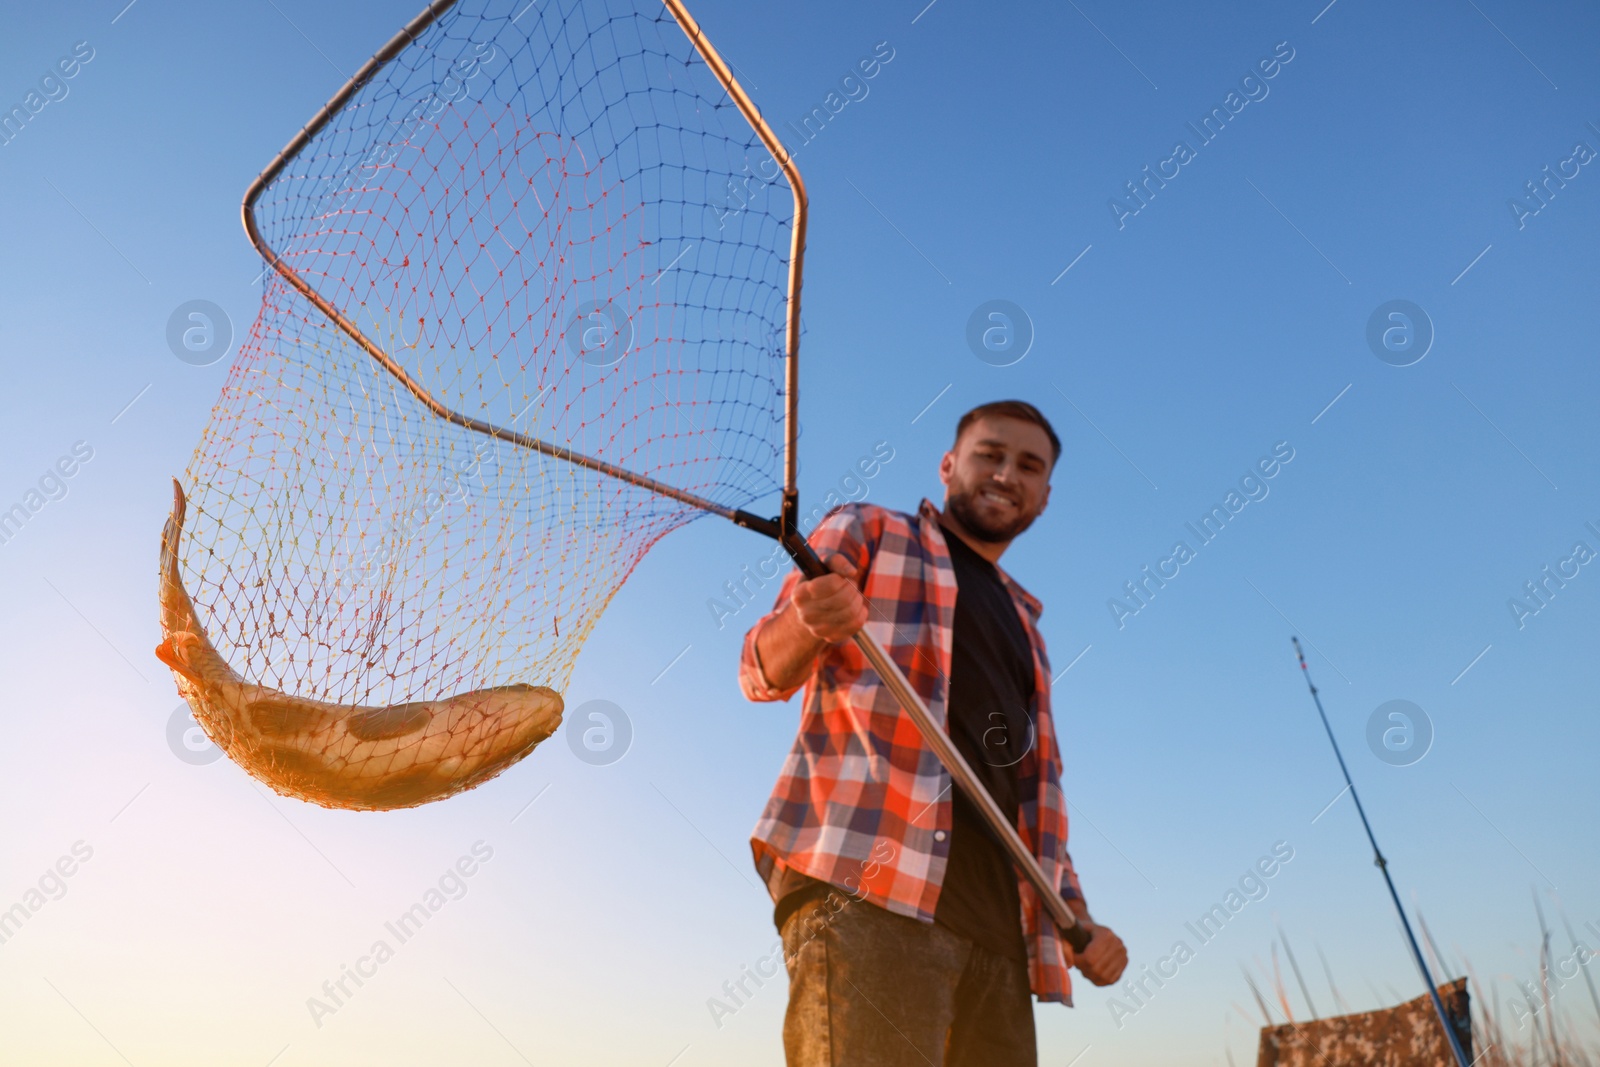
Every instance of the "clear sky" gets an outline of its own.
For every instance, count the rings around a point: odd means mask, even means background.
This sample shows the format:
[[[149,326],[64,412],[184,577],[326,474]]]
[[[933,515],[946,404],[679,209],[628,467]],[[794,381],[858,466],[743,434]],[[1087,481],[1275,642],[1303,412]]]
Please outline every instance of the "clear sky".
[[[1288,638],[1297,632],[1397,881],[1451,959],[1513,996],[1507,976],[1531,977],[1538,940],[1531,895],[1600,931],[1595,653],[1600,614],[1597,327],[1600,213],[1600,18],[1579,2],[1279,3],[744,3],[702,0],[695,13],[772,120],[805,115],[883,41],[894,56],[797,156],[814,200],[805,307],[802,499],[816,501],[880,441],[894,449],[867,499],[904,510],[939,492],[935,466],[960,412],[982,400],[1023,396],[1046,410],[1066,442],[1049,510],[1003,562],[1045,605],[1075,856],[1094,914],[1123,934],[1137,971],[1187,939],[1196,956],[1133,1013],[1113,1012],[1115,992],[1079,982],[1077,1008],[1038,1007],[1042,1063],[1250,1063],[1259,1019],[1239,967],[1268,961],[1281,923],[1321,1013],[1334,1008],[1317,949],[1353,1011],[1421,992],[1348,797],[1299,674]],[[49,494],[0,554],[0,668],[8,684],[0,768],[0,906],[43,900],[0,949],[0,1062],[98,1064],[781,1063],[782,979],[715,1020],[707,1002],[772,948],[771,906],[750,865],[747,838],[793,736],[798,705],[744,703],[735,676],[739,638],[762,604],[719,621],[707,602],[771,549],[757,536],[708,518],[664,539],[625,586],[580,657],[567,706],[608,699],[628,716],[633,738],[620,761],[585,763],[560,734],[498,780],[447,802],[388,815],[331,812],[274,796],[227,761],[184,762],[169,741],[175,687],[156,659],[155,558],[171,477],[185,468],[228,369],[177,360],[164,336],[169,315],[190,299],[219,304],[239,338],[257,313],[259,264],[238,223],[244,187],[353,69],[416,12],[417,0],[328,5],[302,0],[81,0],[8,9],[0,42],[0,104],[9,110],[79,48],[53,98],[0,148],[0,507]],[[316,1021],[306,1006],[479,841],[475,875],[335,1013]],[[1208,945],[1185,930],[1280,841],[1294,856]],[[1368,746],[1368,719],[1392,699],[1420,707],[1433,737],[1422,758]],[[1021,308],[1033,343],[981,358],[968,343],[969,318],[993,299]],[[1185,529],[1238,489],[1234,515],[1209,543]],[[1124,593],[1146,566],[1177,572],[1141,604]],[[1278,448],[1271,479],[1240,482]],[[1190,128],[1219,107],[1209,142]]]

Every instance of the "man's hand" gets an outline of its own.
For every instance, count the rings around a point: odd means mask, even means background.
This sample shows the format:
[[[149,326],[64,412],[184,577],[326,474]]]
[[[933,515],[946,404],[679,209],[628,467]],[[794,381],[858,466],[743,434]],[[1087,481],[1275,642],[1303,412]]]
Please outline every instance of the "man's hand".
[[[856,569],[844,556],[834,555],[827,560],[831,574],[802,581],[795,587],[791,600],[797,620],[815,640],[828,644],[835,644],[851,639],[868,620],[868,607],[855,583]]]
[[[1090,927],[1092,934],[1091,939],[1083,951],[1076,954],[1076,967],[1096,986],[1106,986],[1115,983],[1121,976],[1128,962],[1127,951],[1122,941],[1110,928],[1096,924]]]
[[[828,559],[830,574],[798,582],[788,604],[756,634],[756,653],[769,684],[781,691],[799,685],[811,672],[818,656],[827,646],[848,640],[865,625],[868,615],[868,605],[854,582],[858,571],[845,557],[836,555]]]

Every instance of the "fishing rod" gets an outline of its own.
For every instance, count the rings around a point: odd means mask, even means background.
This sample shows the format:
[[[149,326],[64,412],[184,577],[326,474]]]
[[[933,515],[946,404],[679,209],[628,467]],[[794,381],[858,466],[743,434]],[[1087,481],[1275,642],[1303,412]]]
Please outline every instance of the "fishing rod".
[[[1321,702],[1317,687],[1312,683],[1304,654],[1297,637],[1291,637],[1300,666],[1356,807],[1375,857],[1375,864],[1382,873],[1409,944],[1414,960],[1424,979],[1431,999],[1458,1067],[1471,1067],[1421,952],[1387,866],[1387,862],[1380,850]]]

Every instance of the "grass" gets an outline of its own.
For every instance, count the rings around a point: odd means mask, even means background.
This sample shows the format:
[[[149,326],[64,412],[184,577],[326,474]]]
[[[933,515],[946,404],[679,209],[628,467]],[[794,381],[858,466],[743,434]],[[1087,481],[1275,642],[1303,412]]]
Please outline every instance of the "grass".
[[[1600,970],[1600,954],[1581,939],[1563,913],[1566,949],[1557,949],[1538,896],[1534,897],[1540,937],[1536,964],[1529,975],[1506,974],[1494,975],[1486,986],[1468,960],[1465,967],[1471,999],[1474,1067],[1600,1067],[1600,990],[1595,972]],[[1354,1011],[1340,992],[1319,946],[1317,950],[1336,1012],[1319,1013],[1290,944],[1280,927],[1278,938],[1272,943],[1270,968],[1258,955],[1254,971],[1241,965],[1242,973],[1266,1027],[1297,1021],[1285,979],[1284,961],[1311,1019]],[[1463,971],[1445,960],[1420,913],[1418,917],[1430,969],[1441,985]],[[1414,998],[1390,988],[1385,994],[1372,990],[1377,1001],[1392,1006]],[[1251,1026],[1256,1025],[1253,1017],[1235,1001],[1234,1010]],[[1588,931],[1600,945],[1600,930],[1591,922]],[[1227,1062],[1236,1064],[1230,1049]]]

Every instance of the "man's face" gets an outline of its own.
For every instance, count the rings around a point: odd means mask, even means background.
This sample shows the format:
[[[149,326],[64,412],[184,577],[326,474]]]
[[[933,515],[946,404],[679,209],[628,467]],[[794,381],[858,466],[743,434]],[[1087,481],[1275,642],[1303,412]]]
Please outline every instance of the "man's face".
[[[984,542],[1007,543],[1025,530],[1044,509],[1049,497],[1053,449],[1043,428],[1032,423],[1005,417],[983,417],[973,422],[941,461],[940,478],[946,489],[946,509],[969,534]]]

